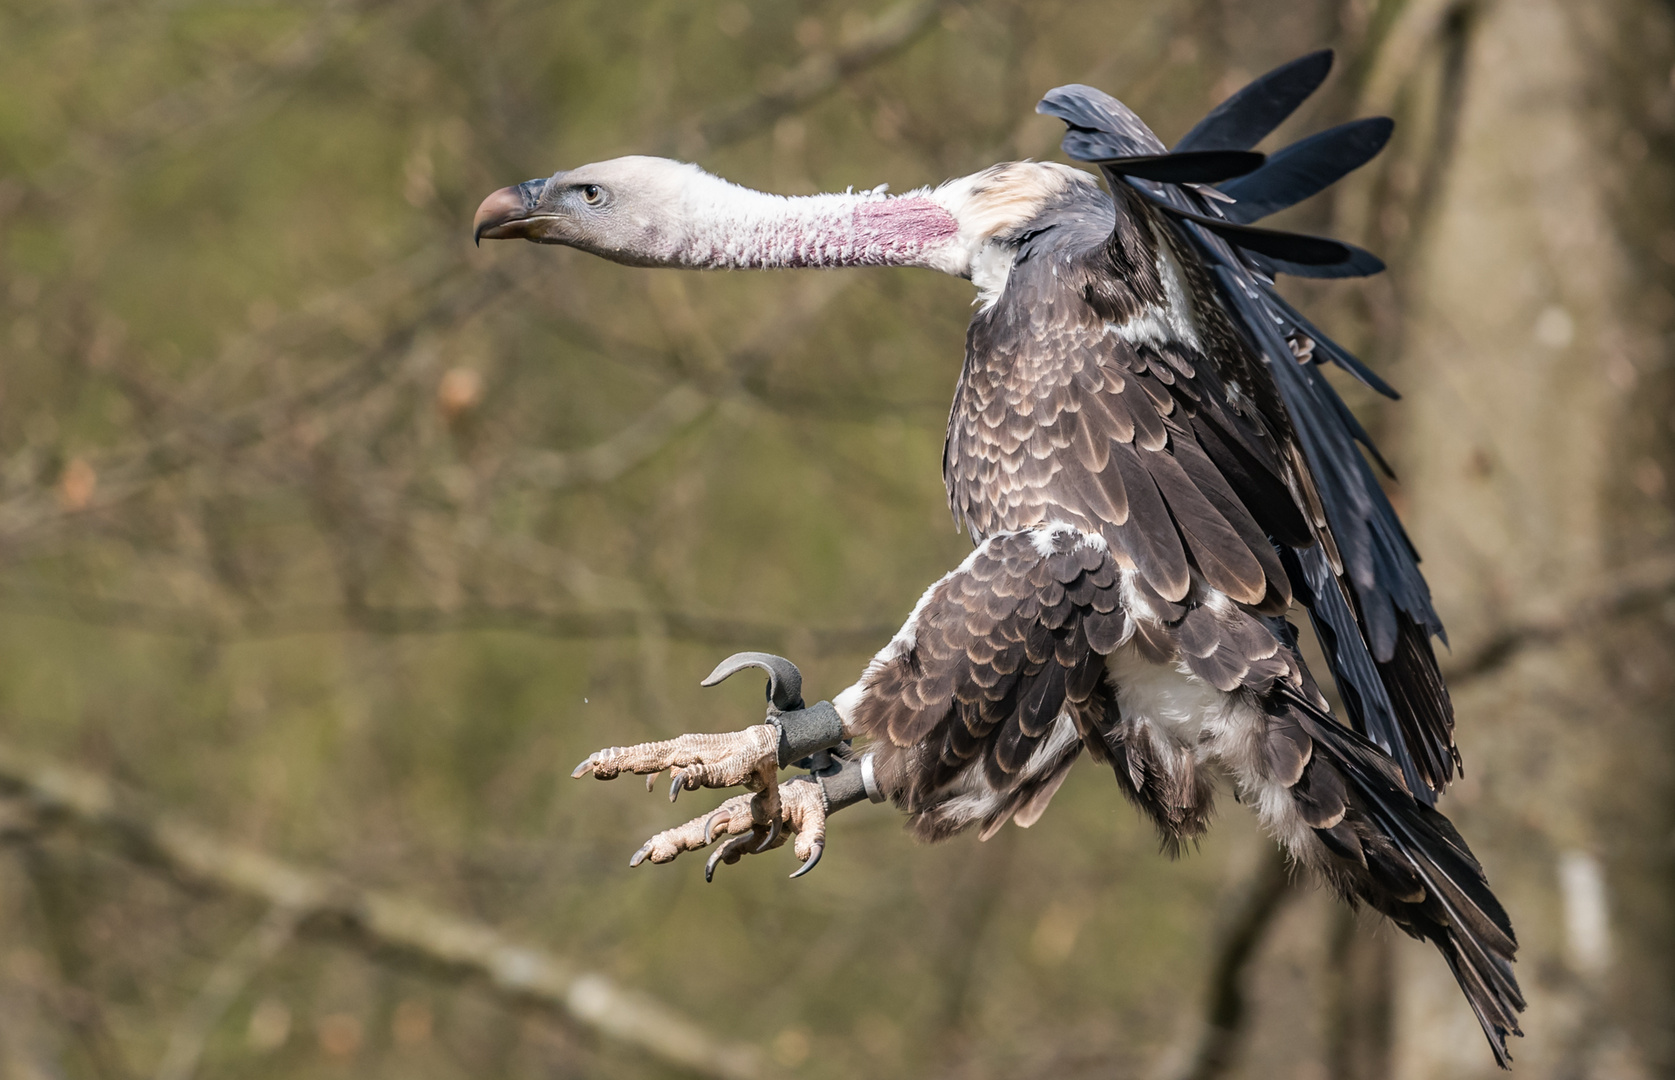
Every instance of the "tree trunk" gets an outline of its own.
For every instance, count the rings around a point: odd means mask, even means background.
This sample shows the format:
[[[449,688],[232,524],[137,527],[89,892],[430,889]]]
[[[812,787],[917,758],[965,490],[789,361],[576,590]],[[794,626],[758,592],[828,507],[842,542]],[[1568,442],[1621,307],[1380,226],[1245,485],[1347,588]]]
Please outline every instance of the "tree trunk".
[[[1675,256],[1675,210],[1670,203],[1672,92],[1670,9],[1649,0],[1515,0],[1450,6],[1413,0],[1399,16],[1367,85],[1370,106],[1396,107],[1409,132],[1384,179],[1389,191],[1372,235],[1409,244],[1399,273],[1401,353],[1393,375],[1407,396],[1385,437],[1401,470],[1405,517],[1450,631],[1455,666],[1475,657],[1485,676],[1461,683],[1455,697],[1466,777],[1442,803],[1485,862],[1521,936],[1518,972],[1530,1003],[1514,1052],[1520,1077],[1650,1076],[1671,1070],[1672,824],[1669,709],[1672,657],[1667,573],[1646,570],[1669,543],[1670,393],[1665,334],[1675,305],[1667,286]],[[1403,941],[1397,949],[1393,1075],[1405,1079],[1494,1073],[1476,1024],[1431,949]]]

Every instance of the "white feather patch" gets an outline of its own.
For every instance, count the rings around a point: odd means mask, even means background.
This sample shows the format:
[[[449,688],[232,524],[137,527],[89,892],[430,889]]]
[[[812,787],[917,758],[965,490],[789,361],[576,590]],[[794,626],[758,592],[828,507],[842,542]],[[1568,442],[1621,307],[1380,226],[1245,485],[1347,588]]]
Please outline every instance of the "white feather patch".
[[[1154,237],[1157,252],[1155,266],[1164,289],[1165,303],[1148,305],[1123,323],[1106,323],[1105,330],[1131,345],[1150,345],[1155,347],[1175,343],[1184,344],[1195,350],[1201,349],[1197,318],[1184,282],[1184,274],[1165,238],[1157,234],[1154,228]]]
[[[1097,185],[1091,175],[1058,163],[1022,161],[995,165],[978,173],[948,181],[927,194],[929,198],[949,211],[959,225],[959,239],[944,253],[944,261],[930,263],[935,269],[972,280],[978,289],[977,302],[986,309],[1003,293],[1016,253],[1011,237],[1039,215],[1048,202],[1063,193],[1071,184]]]
[[[1269,777],[1265,752],[1268,723],[1266,715],[1243,691],[1222,692],[1190,672],[1184,665],[1157,665],[1143,658],[1135,648],[1124,646],[1107,659],[1107,671],[1115,689],[1119,711],[1125,720],[1136,723],[1155,746],[1175,751],[1156,755],[1161,762],[1172,762],[1180,752],[1189,752],[1198,763],[1215,762],[1225,768],[1237,784],[1242,800],[1254,806],[1261,822],[1301,862],[1315,866],[1324,858],[1324,849],[1297,811],[1293,790]]]

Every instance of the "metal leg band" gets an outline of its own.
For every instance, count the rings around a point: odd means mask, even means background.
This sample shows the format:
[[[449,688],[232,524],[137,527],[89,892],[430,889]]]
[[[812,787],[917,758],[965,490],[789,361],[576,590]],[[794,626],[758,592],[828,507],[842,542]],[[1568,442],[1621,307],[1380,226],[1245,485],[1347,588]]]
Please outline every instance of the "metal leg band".
[[[860,766],[855,760],[843,761],[839,770],[818,777],[825,799],[828,814],[865,800],[867,796]]]
[[[880,787],[875,774],[873,754],[867,753],[860,760],[860,772],[864,790],[867,798],[874,803],[883,803],[887,797]]]
[[[844,741],[843,720],[829,701],[821,701],[807,708],[782,712],[770,718],[779,728],[778,763],[782,769],[821,750],[829,749]]]

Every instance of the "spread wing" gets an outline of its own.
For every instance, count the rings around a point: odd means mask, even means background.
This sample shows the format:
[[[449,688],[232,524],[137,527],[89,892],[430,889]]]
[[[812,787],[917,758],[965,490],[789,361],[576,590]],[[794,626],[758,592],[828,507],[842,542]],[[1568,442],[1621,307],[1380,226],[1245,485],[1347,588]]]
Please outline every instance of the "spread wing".
[[[1253,520],[1280,544],[1279,556],[1296,597],[1308,607],[1352,723],[1395,758],[1415,795],[1432,802],[1457,769],[1452,709],[1430,641],[1443,633],[1413,547],[1360,448],[1377,455],[1369,437],[1315,365],[1331,361],[1379,391],[1395,396],[1386,384],[1285,302],[1272,287],[1275,272],[1345,277],[1383,269],[1376,256],[1344,243],[1253,228],[1249,222],[1314,194],[1375,154],[1389,136],[1389,121],[1361,121],[1317,135],[1224,182],[1216,199],[1202,186],[1157,182],[1124,171],[1123,159],[1144,158],[1152,172],[1163,145],[1129,109],[1090,87],[1070,86],[1051,91],[1037,109],[1066,120],[1065,150],[1073,157],[1101,163],[1119,204],[1111,249],[1120,249],[1124,205],[1142,199],[1186,250],[1184,269],[1202,309],[1229,324],[1234,340],[1207,343],[1221,386],[1202,372],[1187,387],[1201,391],[1191,407],[1201,414],[1221,411],[1206,426],[1232,435],[1240,451],[1266,439],[1268,454],[1252,454],[1241,497],[1279,481],[1295,499],[1289,515],[1270,498],[1244,502]],[[1330,53],[1313,54],[1261,77],[1210,115],[1177,148],[1178,152],[1247,151],[1268,134],[1318,86],[1330,66]],[[1161,523],[1147,534],[1161,537],[1158,572],[1168,584],[1181,564]],[[1300,508],[1313,544],[1290,531]],[[1238,563],[1223,577],[1248,582],[1249,564]],[[1238,394],[1248,396],[1250,409],[1239,408]],[[1235,532],[1243,524],[1222,513]]]

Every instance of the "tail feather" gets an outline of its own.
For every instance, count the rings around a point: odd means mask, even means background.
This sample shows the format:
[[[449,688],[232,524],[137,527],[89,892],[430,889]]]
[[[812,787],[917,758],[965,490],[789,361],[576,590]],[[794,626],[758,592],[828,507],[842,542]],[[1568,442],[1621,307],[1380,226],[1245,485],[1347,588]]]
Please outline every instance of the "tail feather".
[[[1346,813],[1329,828],[1313,828],[1329,858],[1325,871],[1346,898],[1367,903],[1390,918],[1408,935],[1434,943],[1448,964],[1503,1068],[1510,1066],[1507,1037],[1522,1034],[1516,1016],[1526,1006],[1512,967],[1518,943],[1507,913],[1491,891],[1481,867],[1449,819],[1413,797],[1392,760],[1369,741],[1331,719],[1300,694],[1287,694],[1277,709],[1304,731],[1314,745],[1311,760],[1294,790],[1305,822],[1311,816],[1304,804],[1313,792],[1338,788],[1311,773],[1335,773],[1349,793]]]

